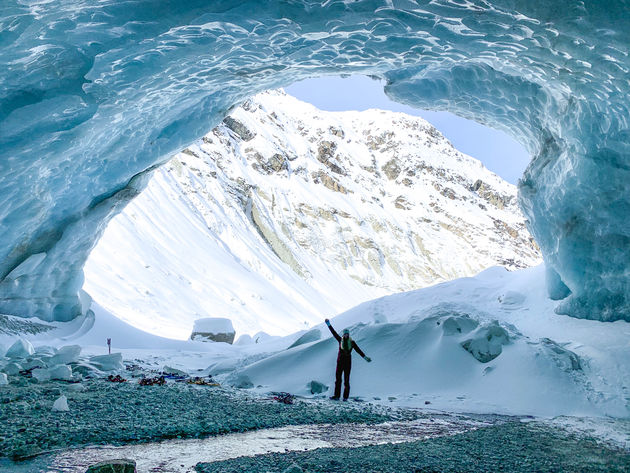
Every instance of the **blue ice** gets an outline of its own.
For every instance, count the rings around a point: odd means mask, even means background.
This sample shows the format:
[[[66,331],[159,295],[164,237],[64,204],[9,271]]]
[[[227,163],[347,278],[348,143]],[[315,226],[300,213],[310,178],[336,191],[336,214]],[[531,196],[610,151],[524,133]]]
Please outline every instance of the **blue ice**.
[[[520,202],[548,266],[550,295],[564,299],[557,311],[577,317],[605,320],[630,319],[630,140],[628,103],[630,62],[630,1],[597,1],[533,2],[526,0],[249,1],[67,0],[3,0],[0,15],[0,312],[67,321],[85,310],[85,300],[80,297],[83,264],[110,219],[141,190],[152,169],[215,126],[233,106],[258,92],[322,74],[367,74],[387,80],[386,93],[394,100],[424,109],[447,110],[509,133],[528,148],[533,160],[520,181]]]

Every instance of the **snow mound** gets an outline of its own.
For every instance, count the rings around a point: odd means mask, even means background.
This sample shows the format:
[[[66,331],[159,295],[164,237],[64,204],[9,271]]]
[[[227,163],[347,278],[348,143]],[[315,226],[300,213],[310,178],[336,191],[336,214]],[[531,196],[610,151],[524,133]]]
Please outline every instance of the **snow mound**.
[[[318,329],[313,329],[308,331],[302,335],[294,342],[288,348],[293,348],[304,344],[313,342],[321,339],[322,335],[321,331]]]
[[[626,417],[630,415],[626,384],[630,376],[630,368],[617,362],[630,356],[627,340],[630,335],[630,324],[623,322],[610,323],[574,319],[554,314],[555,302],[546,297],[543,275],[546,268],[542,267],[511,273],[499,268],[492,268],[473,278],[466,278],[420,290],[389,296],[363,304],[332,319],[335,328],[349,327],[352,337],[373,362],[367,365],[355,354],[351,377],[351,396],[394,398],[407,405],[426,400],[438,409],[541,415],[584,414]],[[281,350],[262,359],[232,364],[235,370],[225,375],[231,380],[246,379],[263,390],[285,391],[312,396],[311,381],[315,379],[322,383],[333,383],[338,344],[331,336]],[[375,323],[373,316],[378,313],[387,313],[388,323]],[[508,294],[519,304],[508,304],[499,296]],[[287,336],[287,345],[296,338]],[[527,298],[514,296],[527,293]]]

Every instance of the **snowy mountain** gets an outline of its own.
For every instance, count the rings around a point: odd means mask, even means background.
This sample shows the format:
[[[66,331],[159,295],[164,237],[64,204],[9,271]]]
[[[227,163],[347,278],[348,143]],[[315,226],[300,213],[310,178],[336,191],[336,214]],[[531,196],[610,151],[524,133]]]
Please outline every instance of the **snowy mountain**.
[[[336,113],[323,112],[278,90],[258,95],[233,111],[218,127],[157,170],[147,189],[113,220],[87,263],[85,289],[105,308],[145,331],[177,338],[189,337],[194,320],[206,316],[231,318],[238,335],[262,330],[275,334],[289,334],[370,299],[476,273],[490,266],[501,265],[513,270],[541,262],[538,250],[527,230],[516,203],[516,189],[483,167],[478,161],[457,151],[435,128],[420,118],[378,110]]]

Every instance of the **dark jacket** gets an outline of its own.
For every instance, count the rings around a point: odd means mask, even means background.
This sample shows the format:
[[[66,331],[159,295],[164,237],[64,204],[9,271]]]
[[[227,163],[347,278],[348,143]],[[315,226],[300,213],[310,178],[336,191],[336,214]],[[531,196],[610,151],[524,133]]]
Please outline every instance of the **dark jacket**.
[[[365,354],[359,347],[354,340],[352,340],[351,349],[348,351],[342,349],[341,344],[342,338],[334,329],[331,324],[327,324],[327,325],[333,336],[339,343],[339,351],[338,358],[352,357],[351,356],[352,349],[356,350],[356,351],[361,357],[365,358]]]

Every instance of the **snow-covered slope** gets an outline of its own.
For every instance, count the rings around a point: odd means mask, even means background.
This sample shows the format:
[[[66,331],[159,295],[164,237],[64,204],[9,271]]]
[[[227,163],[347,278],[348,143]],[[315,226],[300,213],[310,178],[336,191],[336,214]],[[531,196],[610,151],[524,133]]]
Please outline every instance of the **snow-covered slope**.
[[[545,265],[509,273],[497,267],[489,269],[472,278],[463,278],[415,291],[393,295],[364,303],[333,319],[332,324],[338,331],[349,326],[351,336],[373,361],[368,364],[354,353],[351,381],[351,395],[386,400],[391,396],[396,403],[425,406],[424,401],[429,401],[432,408],[473,412],[495,412],[551,416],[562,415],[630,417],[630,368],[626,362],[630,356],[630,323],[582,320],[554,314],[556,303],[547,297],[544,281]],[[227,381],[236,384],[246,379],[263,390],[277,390],[309,395],[308,384],[314,380],[333,387],[335,362],[338,345],[322,323],[311,331],[319,331],[319,337],[312,336],[308,342],[292,347],[296,335],[285,342],[288,349],[239,369],[227,376]]]
[[[338,331],[348,327],[353,338],[372,360],[369,364],[354,353],[351,380],[351,395],[379,402],[449,411],[548,416],[562,415],[630,418],[630,323],[583,320],[554,314],[557,303],[547,298],[544,279],[545,267],[541,266],[510,272],[496,266],[470,278],[462,278],[414,291],[392,295],[366,302],[332,319],[332,324]],[[330,388],[320,396],[329,396],[334,383],[334,369],[338,346],[322,322],[313,328],[283,337],[261,338],[257,344],[249,337],[236,344],[169,340],[142,332],[121,321],[97,304],[92,304],[96,316],[87,331],[77,328],[77,322],[55,323],[50,331],[23,329],[21,334],[36,346],[80,344],[86,357],[107,351],[105,339],[112,336],[113,351],[121,351],[126,362],[157,368],[168,365],[195,375],[212,374],[226,386],[253,386],[255,392],[285,391],[311,397],[309,383],[316,380]],[[0,343],[6,350],[16,338],[0,318]],[[19,318],[7,318],[9,324],[24,324]],[[626,422],[624,443],[628,442]]]
[[[421,118],[377,110],[337,113],[323,112],[278,90],[258,95],[234,111],[225,122],[156,172],[147,189],[113,220],[87,263],[85,289],[101,304],[131,324],[153,333],[178,338],[189,337],[194,319],[208,316],[231,318],[238,334],[262,331],[277,334],[289,334],[367,300],[386,294],[418,288],[432,283],[470,275],[497,264],[513,269],[539,263],[539,253],[527,231],[516,203],[516,189],[483,167],[480,162],[459,152],[434,128]]]

